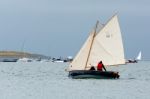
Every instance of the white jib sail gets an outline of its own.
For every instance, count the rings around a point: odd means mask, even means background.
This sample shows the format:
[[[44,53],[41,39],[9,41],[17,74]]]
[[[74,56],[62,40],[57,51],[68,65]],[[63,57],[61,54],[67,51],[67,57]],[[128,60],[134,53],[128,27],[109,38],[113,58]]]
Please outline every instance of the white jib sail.
[[[89,51],[91,46],[92,40],[93,42],[93,37],[95,34],[94,30],[89,36],[88,38],[80,50],[76,56],[73,60],[68,69],[67,70],[67,71],[76,70],[84,70],[85,68],[85,67],[89,53]]]
[[[120,28],[117,15],[113,16],[111,20],[108,21],[108,22],[101,30],[96,36],[94,39],[92,47],[88,61],[88,63],[86,67],[86,69],[88,69],[92,66],[96,66],[97,65],[99,61],[103,61],[104,65],[112,65],[125,64],[124,51],[122,40]]]

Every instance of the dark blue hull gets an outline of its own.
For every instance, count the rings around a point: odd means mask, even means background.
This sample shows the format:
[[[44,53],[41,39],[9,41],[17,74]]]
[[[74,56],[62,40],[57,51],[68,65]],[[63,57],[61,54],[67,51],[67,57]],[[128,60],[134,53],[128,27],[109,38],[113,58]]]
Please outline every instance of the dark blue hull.
[[[3,62],[17,62],[18,59],[4,59]]]
[[[69,77],[73,78],[74,79],[87,79],[91,78],[96,79],[118,79],[119,78],[119,74],[117,72],[109,71],[99,71],[85,70],[73,70],[75,71],[70,71],[69,73]]]

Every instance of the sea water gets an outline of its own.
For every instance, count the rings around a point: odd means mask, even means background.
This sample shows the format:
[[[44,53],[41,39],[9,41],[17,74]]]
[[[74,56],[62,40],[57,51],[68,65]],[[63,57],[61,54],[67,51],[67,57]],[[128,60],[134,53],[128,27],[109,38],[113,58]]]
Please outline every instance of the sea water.
[[[138,63],[133,63],[116,67],[109,67],[111,68],[105,67],[108,69],[106,70],[111,70],[118,71],[120,75],[120,79],[74,79],[68,78],[68,74],[69,73],[64,70],[68,67],[68,63],[63,63],[41,62],[32,62],[24,63],[26,62],[6,63],[0,62],[0,99],[150,99],[150,61],[142,61]]]

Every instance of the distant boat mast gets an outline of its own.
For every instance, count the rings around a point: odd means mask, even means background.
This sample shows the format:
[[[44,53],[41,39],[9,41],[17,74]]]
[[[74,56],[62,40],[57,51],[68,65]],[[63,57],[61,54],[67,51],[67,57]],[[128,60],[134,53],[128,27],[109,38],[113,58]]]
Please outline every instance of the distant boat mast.
[[[23,57],[21,58],[25,57],[24,47],[25,45],[26,40],[24,40],[21,47],[21,52],[24,54],[20,56]]]

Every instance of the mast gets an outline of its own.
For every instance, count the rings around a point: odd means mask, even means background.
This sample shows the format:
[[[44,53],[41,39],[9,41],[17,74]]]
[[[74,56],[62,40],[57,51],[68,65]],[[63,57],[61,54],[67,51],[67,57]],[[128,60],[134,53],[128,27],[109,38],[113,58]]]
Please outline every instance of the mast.
[[[94,33],[90,47],[87,59],[84,70],[86,69],[88,62],[91,51],[94,39],[94,38],[96,35],[97,25],[98,27],[99,21],[97,21],[96,24],[94,31]]]

